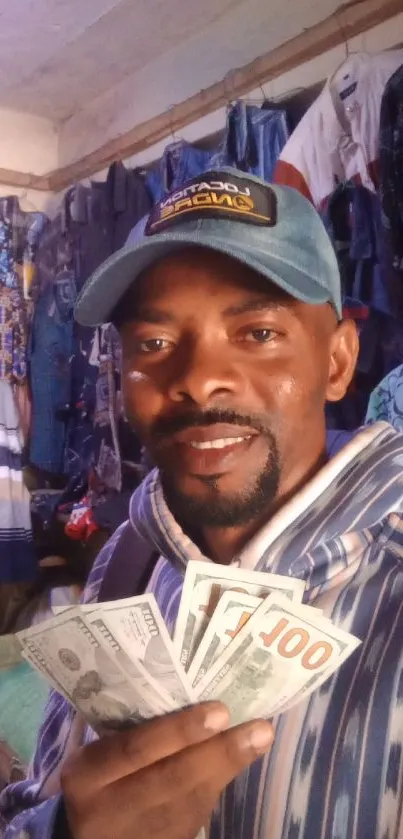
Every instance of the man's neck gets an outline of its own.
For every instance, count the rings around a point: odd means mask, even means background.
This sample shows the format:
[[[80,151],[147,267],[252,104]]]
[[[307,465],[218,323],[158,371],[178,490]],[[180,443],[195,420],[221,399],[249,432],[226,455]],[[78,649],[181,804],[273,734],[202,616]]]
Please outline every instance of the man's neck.
[[[229,565],[240,553],[248,543],[274,515],[290,501],[298,491],[302,489],[317,473],[326,464],[327,456],[324,451],[320,457],[302,479],[296,481],[291,479],[282,484],[276,498],[262,515],[245,525],[239,527],[225,528],[204,528],[199,541],[199,546],[208,557],[218,564]]]

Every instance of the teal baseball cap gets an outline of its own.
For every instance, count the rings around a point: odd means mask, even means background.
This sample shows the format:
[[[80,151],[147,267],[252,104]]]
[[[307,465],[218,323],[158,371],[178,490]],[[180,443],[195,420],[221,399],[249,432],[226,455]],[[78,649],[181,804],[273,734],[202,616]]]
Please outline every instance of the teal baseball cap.
[[[143,272],[165,257],[191,246],[195,246],[227,255],[258,273],[296,299],[311,304],[330,303],[341,320],[342,312],[340,273],[334,248],[318,213],[306,198],[292,188],[268,184],[262,180],[234,169],[224,168],[206,172],[192,179],[157,203],[150,215],[139,223],[130,234],[124,247],[105,261],[86,282],[77,300],[75,312],[76,321],[85,326],[97,326],[112,320],[117,305]]]

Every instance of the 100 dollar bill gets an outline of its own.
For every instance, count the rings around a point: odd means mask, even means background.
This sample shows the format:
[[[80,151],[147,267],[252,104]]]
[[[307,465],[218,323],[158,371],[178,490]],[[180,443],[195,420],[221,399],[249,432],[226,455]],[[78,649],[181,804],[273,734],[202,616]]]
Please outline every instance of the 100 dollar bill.
[[[97,730],[117,728],[155,716],[154,709],[149,704],[147,677],[141,665],[137,669],[135,678],[133,669],[130,677],[124,667],[125,654],[121,647],[117,646],[112,657],[100,639],[86,621],[79,609],[30,629],[17,634],[28,660],[43,674],[47,675],[51,684],[60,685],[64,696],[81,712],[92,727]]]
[[[100,605],[100,611],[91,612],[85,617],[90,624],[97,621],[97,617],[100,613],[108,629],[117,639],[130,656],[140,660],[151,678],[171,697],[178,708],[188,704],[196,698],[187,675],[181,666],[171,638],[164,622],[153,593]]]
[[[229,590],[236,591],[263,598],[275,590],[295,602],[301,602],[305,588],[305,582],[293,578],[230,567],[219,566],[213,563],[190,561],[187,567],[179,610],[175,628],[174,639],[175,648],[182,666],[188,670],[222,594]]]
[[[361,642],[355,637],[312,615],[312,608],[307,612],[303,605],[292,603],[280,595],[274,593],[268,596],[249,618],[230,643],[197,685],[199,700],[218,699],[229,705],[233,720],[239,722],[257,715],[271,716],[275,708],[289,700],[294,691],[299,690],[303,681],[324,674],[332,666],[339,666]]]

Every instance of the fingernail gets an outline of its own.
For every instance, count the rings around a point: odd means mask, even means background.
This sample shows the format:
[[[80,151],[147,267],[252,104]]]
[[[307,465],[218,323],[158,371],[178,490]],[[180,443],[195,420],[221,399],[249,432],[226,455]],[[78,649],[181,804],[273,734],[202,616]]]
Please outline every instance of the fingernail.
[[[248,746],[253,749],[258,753],[265,753],[270,747],[273,741],[273,730],[270,723],[262,721],[262,722],[257,723],[249,734],[248,741]]]
[[[206,708],[204,720],[204,727],[213,732],[219,732],[224,730],[228,727],[230,720],[229,712],[225,706],[221,705],[217,705]]]

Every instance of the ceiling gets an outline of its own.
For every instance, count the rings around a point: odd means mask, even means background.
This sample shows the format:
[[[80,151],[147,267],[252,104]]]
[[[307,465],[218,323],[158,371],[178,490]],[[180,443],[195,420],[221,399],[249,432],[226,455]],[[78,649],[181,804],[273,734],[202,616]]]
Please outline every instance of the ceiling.
[[[339,0],[14,0],[0,0],[0,107],[45,117],[57,123],[66,120],[131,79],[141,79],[144,86],[150,79],[150,92],[165,84],[161,68],[165,57],[174,68],[178,85],[170,79],[169,90],[164,88],[165,108],[181,99],[181,77],[190,74],[194,93],[222,78],[226,73],[283,43],[331,14],[340,4]],[[185,68],[179,57],[185,54],[187,59]],[[136,96],[136,85],[131,95]]]

